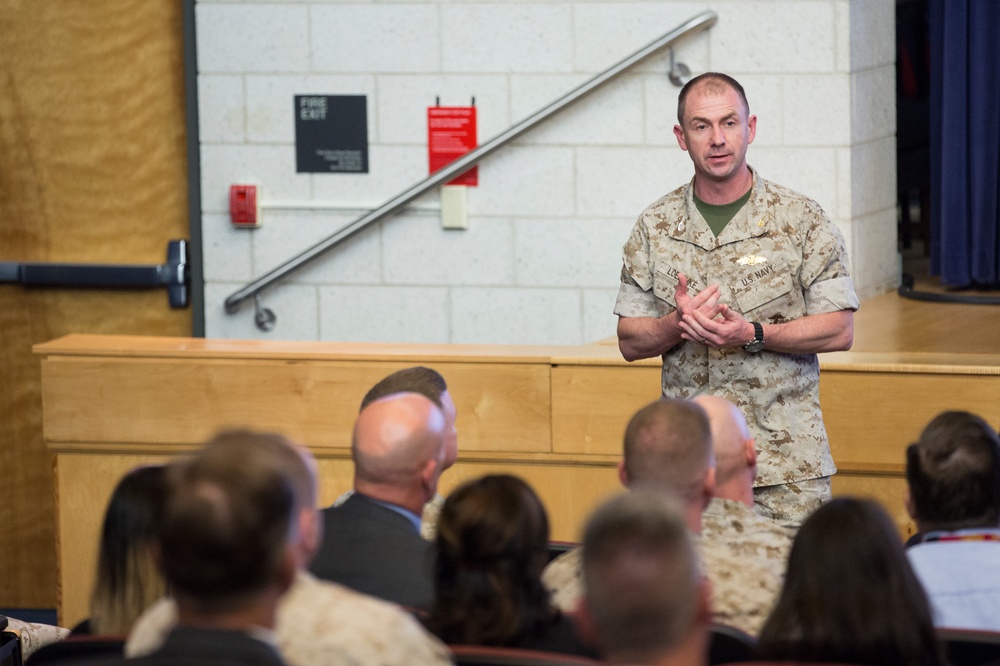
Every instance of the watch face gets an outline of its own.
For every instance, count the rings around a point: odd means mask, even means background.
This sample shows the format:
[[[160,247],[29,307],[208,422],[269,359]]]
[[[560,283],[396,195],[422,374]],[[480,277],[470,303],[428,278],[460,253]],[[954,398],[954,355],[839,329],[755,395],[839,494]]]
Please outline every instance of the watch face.
[[[764,340],[754,340],[744,345],[744,348],[747,352],[754,353],[758,352],[762,350],[764,346]]]

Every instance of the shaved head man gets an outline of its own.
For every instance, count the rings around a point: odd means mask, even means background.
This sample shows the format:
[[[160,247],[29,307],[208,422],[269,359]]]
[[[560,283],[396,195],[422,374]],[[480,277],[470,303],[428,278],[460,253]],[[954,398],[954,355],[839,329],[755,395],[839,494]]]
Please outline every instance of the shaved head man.
[[[630,490],[650,490],[667,492],[680,500],[680,508],[687,528],[696,535],[702,528],[702,513],[712,498],[715,475],[711,427],[704,409],[691,400],[661,398],[643,407],[632,416],[625,430],[623,446],[623,458],[619,465],[620,482]],[[566,611],[575,611],[582,595],[582,554],[580,548],[575,548],[555,559],[543,570],[543,582],[550,591],[555,605]]]
[[[433,552],[431,544],[420,536],[422,510],[425,503],[435,494],[444,459],[447,428],[443,411],[425,396],[414,393],[396,393],[375,400],[362,409],[355,424],[352,441],[352,457],[354,464],[354,493],[342,504],[323,510],[325,540],[310,569],[318,576],[408,607],[428,608],[433,597],[432,580]]]
[[[785,566],[794,531],[756,514],[753,485],[757,470],[756,448],[745,418],[738,407],[727,399],[710,395],[700,395],[692,400],[704,409],[710,423],[716,463],[714,496],[702,515],[702,527],[699,547],[706,572],[712,583],[712,607],[715,620],[756,635],[772,608],[783,583]]]

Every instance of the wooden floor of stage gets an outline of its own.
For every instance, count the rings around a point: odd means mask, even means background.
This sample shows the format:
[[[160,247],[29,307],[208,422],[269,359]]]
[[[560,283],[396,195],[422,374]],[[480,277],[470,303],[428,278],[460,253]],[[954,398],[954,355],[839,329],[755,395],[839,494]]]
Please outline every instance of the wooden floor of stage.
[[[855,317],[855,336],[852,351],[867,352],[920,352],[933,353],[1000,354],[1000,305],[990,305],[929,302],[904,297],[895,292],[864,300]],[[929,275],[927,269],[929,262],[923,257],[904,254],[903,270],[914,277],[914,290],[933,293],[1000,297],[1000,291],[955,291],[942,286],[939,278]]]

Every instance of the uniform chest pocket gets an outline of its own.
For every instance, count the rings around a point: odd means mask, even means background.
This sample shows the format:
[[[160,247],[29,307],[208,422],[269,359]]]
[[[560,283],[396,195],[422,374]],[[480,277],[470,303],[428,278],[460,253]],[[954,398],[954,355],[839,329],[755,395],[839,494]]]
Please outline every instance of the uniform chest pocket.
[[[745,315],[757,310],[762,311],[757,315],[766,314],[782,319],[797,316],[791,312],[797,310],[796,304],[802,300],[801,290],[795,289],[794,276],[788,271],[785,261],[758,267],[749,267],[742,276],[737,279],[733,286],[734,295],[741,312]],[[767,319],[759,315],[759,319]]]
[[[676,272],[673,268],[657,266],[654,271],[653,280],[653,291],[658,300],[662,301],[668,304],[672,307],[676,306],[674,294],[678,283]]]

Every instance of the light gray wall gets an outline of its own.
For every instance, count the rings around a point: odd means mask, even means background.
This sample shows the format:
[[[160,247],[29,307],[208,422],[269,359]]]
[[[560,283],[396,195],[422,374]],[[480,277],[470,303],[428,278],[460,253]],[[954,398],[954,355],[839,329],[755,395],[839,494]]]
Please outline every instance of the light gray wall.
[[[201,135],[206,334],[210,337],[450,343],[575,344],[612,336],[621,246],[642,207],[691,177],[691,163],[672,135],[678,89],[667,79],[667,53],[654,57],[485,161],[480,167],[479,186],[468,191],[469,230],[442,230],[435,192],[417,202],[419,207],[369,228],[261,297],[278,316],[278,328],[267,334],[256,329],[250,304],[232,316],[222,310],[225,297],[270,269],[427,175],[426,110],[439,95],[442,105],[464,105],[475,96],[482,143],[636,49],[707,8],[719,13],[717,26],[678,45],[675,56],[697,73],[714,69],[732,74],[745,86],[759,129],[748,159],[763,175],[818,200],[847,237],[858,292],[864,299],[895,287],[899,277],[895,212],[894,1],[888,0],[577,2],[562,0],[314,2],[201,1],[196,5]],[[295,94],[362,94],[368,97],[370,174],[296,174],[292,101]],[[261,229],[231,229],[228,218],[228,187],[235,183],[258,183],[265,205]],[[277,210],[267,203],[305,201],[339,204],[342,210]]]

